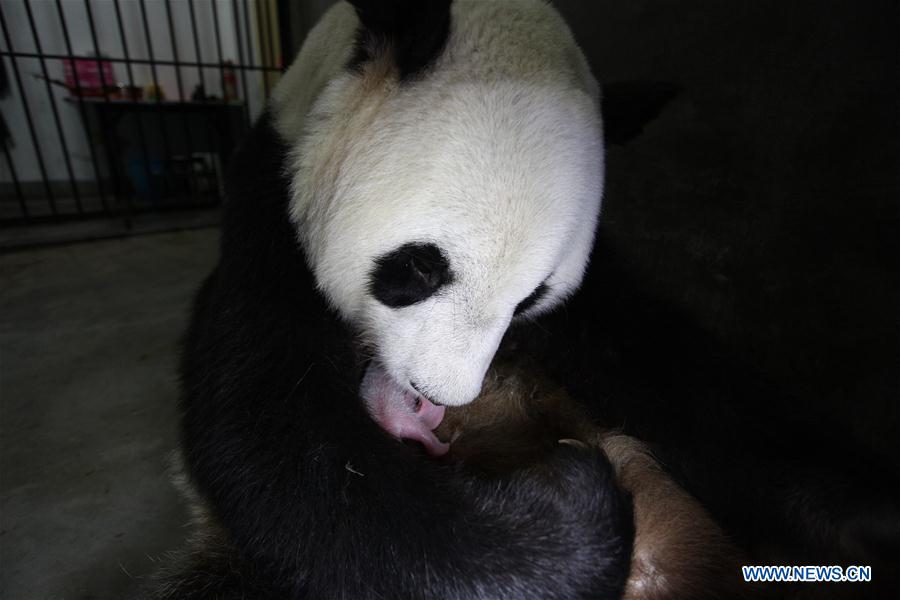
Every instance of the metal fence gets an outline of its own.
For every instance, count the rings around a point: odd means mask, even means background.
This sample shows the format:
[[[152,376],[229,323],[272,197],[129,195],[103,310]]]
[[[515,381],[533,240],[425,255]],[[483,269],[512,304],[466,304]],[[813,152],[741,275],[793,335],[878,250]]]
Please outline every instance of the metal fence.
[[[234,148],[262,107],[291,52],[286,2],[279,0],[0,0],[0,29],[3,39],[0,72],[0,137],[4,156],[0,165],[0,226],[218,205],[223,173]]]

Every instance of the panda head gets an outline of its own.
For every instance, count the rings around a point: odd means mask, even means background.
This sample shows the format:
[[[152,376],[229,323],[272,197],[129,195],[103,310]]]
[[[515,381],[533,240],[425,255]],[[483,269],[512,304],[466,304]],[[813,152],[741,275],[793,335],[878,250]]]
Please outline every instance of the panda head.
[[[275,95],[276,126],[292,150],[288,165],[292,182],[291,217],[320,290],[343,318],[350,323],[399,389],[413,390],[442,405],[462,405],[474,399],[503,336],[513,319],[533,317],[560,304],[580,284],[591,250],[603,187],[603,149],[597,85],[563,21],[543,2],[492,3],[460,0],[450,7],[448,2],[372,2],[356,8],[337,4],[311,33]]]

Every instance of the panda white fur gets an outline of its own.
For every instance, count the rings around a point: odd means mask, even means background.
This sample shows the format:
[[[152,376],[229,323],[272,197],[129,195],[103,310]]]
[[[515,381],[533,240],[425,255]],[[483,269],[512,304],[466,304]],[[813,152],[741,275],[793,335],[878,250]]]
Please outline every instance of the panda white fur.
[[[542,2],[499,3],[463,0],[452,3],[449,34],[443,47],[417,81],[402,81],[390,47],[371,48],[371,58],[352,71],[346,68],[355,51],[358,18],[350,4],[338,3],[311,33],[298,58],[274,94],[275,127],[289,149],[292,191],[290,214],[320,290],[345,320],[358,328],[396,384],[410,389],[411,381],[420,393],[442,405],[462,405],[476,398],[487,369],[519,303],[540,288],[542,293],[528,311],[533,315],[558,304],[580,285],[591,248],[603,188],[603,154],[598,87],[566,26],[550,6]],[[429,268],[436,284],[390,302],[376,292],[380,284],[388,284],[409,253]],[[378,262],[389,263],[386,271],[372,270]]]
[[[603,187],[603,149],[598,87],[563,21],[547,4],[536,0],[498,3],[456,1],[337,4],[314,29],[231,168],[227,183],[220,263],[199,292],[183,358],[183,455],[189,476],[225,536],[226,558],[167,580],[159,597],[396,598],[616,598],[628,575],[633,529],[630,500],[618,487],[608,461],[599,449],[562,446],[543,465],[483,481],[397,441],[399,437],[422,441],[433,455],[443,452],[430,433],[447,405],[462,405],[475,398],[494,354],[515,316],[534,317],[560,303],[579,287],[590,255]]]
[[[373,351],[380,385],[392,382],[428,404],[463,405],[477,396],[489,365],[510,322],[527,297],[530,316],[557,305],[579,286],[591,248],[603,187],[603,155],[598,87],[563,21],[543,2],[495,3],[463,0],[452,5],[448,38],[417,81],[402,78],[391,44],[382,37],[358,40],[359,20],[353,7],[342,2],[331,9],[311,33],[298,58],[274,93],[274,126],[290,152],[291,190],[290,214],[320,291]],[[372,412],[390,433],[420,440],[435,454],[442,450],[428,430],[402,408],[375,405]],[[369,58],[348,70],[360,43]]]

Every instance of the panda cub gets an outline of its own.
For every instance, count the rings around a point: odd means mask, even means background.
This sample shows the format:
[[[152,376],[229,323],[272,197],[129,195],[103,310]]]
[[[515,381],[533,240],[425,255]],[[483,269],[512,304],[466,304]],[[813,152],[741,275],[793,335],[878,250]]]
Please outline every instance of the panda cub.
[[[185,471],[211,522],[221,551],[193,553],[164,583],[158,598],[619,598],[628,577],[634,530],[631,502],[599,447],[558,444],[533,467],[481,476],[459,465],[436,460],[399,439],[417,440],[436,456],[448,450],[432,433],[447,407],[466,405],[478,396],[489,366],[510,324],[557,307],[580,286],[592,248],[604,180],[599,88],[566,25],[550,6],[539,1],[368,1],[336,4],[311,32],[249,137],[231,163],[226,183],[220,262],[198,293],[182,362],[182,453]],[[382,391],[373,403],[360,399],[359,382]]]

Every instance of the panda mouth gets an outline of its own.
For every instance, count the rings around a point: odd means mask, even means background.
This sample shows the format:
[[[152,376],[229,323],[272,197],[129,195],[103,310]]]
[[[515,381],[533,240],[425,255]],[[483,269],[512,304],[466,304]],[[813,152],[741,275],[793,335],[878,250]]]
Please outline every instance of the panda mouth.
[[[409,440],[421,444],[429,455],[436,457],[444,456],[449,449],[449,444],[440,441],[433,432],[443,420],[446,407],[436,405],[419,392],[410,390],[396,382],[377,361],[371,361],[361,383],[360,394],[371,417],[388,433],[399,440]]]

